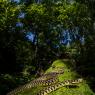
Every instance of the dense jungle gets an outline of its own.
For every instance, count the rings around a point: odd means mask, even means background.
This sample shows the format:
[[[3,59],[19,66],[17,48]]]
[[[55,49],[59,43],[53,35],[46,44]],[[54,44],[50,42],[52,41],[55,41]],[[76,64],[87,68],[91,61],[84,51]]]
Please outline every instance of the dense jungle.
[[[95,0],[0,0],[0,95],[95,95]]]

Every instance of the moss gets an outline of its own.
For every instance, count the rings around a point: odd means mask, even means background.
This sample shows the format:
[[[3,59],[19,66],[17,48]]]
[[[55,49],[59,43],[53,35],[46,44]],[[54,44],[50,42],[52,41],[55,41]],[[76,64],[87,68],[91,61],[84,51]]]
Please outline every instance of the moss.
[[[64,71],[64,73],[58,76],[59,81],[62,81],[72,79],[77,79],[79,77],[80,79],[80,77],[71,67],[70,69],[71,65],[70,61],[66,60],[65,61],[63,60],[57,60],[53,62],[52,65],[45,73],[54,72],[58,71],[63,69]],[[60,88],[55,91],[54,91],[47,95],[95,95],[95,93],[91,92],[93,91],[91,90],[86,82],[87,81],[83,81],[83,82],[78,84],[77,86],[73,86],[63,87]],[[29,90],[24,92],[23,94],[18,94],[21,95],[36,95],[34,94],[39,93],[40,90],[44,88],[45,87],[36,87],[38,88],[33,88]]]
[[[63,87],[49,94],[50,95],[95,95],[95,93],[91,92],[93,91],[91,90],[85,80],[84,82],[79,84],[78,86],[73,88],[74,87]],[[70,79],[78,79],[76,78],[80,77],[72,68],[74,67],[70,68],[71,64],[67,59],[67,61],[65,60],[66,61],[62,60],[56,60],[58,61],[54,61],[52,65],[48,70],[48,71],[52,71],[51,70],[50,68],[54,65],[57,67],[55,68],[60,67],[64,67],[64,74],[63,74],[58,77],[60,81],[62,81]]]

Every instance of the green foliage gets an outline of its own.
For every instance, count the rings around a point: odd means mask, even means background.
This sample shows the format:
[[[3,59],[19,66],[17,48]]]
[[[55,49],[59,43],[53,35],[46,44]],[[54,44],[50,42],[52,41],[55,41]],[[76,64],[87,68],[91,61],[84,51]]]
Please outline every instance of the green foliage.
[[[19,85],[24,83],[30,80],[41,73],[41,70],[45,70],[51,65],[52,61],[61,57],[63,60],[67,55],[68,57],[67,52],[71,57],[68,58],[74,58],[76,62],[72,64],[74,64],[76,71],[78,71],[80,75],[84,76],[91,83],[90,80],[92,80],[92,84],[90,84],[92,86],[94,78],[94,71],[93,67],[95,67],[94,56],[95,47],[94,40],[95,36],[94,29],[95,20],[94,1],[84,0],[74,0],[73,2],[68,0],[41,0],[43,1],[38,4],[37,2],[36,4],[34,0],[31,1],[27,0],[26,1],[22,0],[19,4],[12,2],[9,0],[0,0],[0,95],[5,95],[5,93]],[[64,39],[63,34],[63,30],[72,30],[77,27],[79,28],[79,34],[85,38],[85,43],[83,46],[80,42],[80,39],[76,40],[71,45],[69,48],[59,42]],[[30,42],[25,38],[27,31],[33,33],[35,37],[34,36],[33,42]],[[24,18],[18,18],[18,15],[22,12],[26,13]],[[23,27],[17,27],[16,24],[17,22],[21,22],[23,23]],[[89,75],[86,73],[90,72]],[[72,32],[75,34],[75,31]]]
[[[64,74],[58,76],[60,82],[61,81],[67,80],[80,78],[80,76],[72,69],[73,67],[72,68],[71,63],[68,59],[67,61],[63,60],[57,60],[53,62],[51,67],[47,70],[46,71],[45,73],[56,72],[56,69],[58,71],[63,68],[64,70]],[[90,88],[89,87],[86,81],[85,80],[81,83],[77,84],[77,87],[64,87],[60,88],[55,91],[54,91],[47,95],[64,95],[62,94],[67,95],[81,95],[79,94],[86,95],[94,95],[94,94]],[[31,95],[29,94],[34,95],[36,95],[33,93],[39,93],[40,90],[44,88],[44,87],[41,88],[39,87],[35,88],[31,88],[30,90],[26,91],[24,91],[24,92],[17,95]]]
[[[59,6],[57,9],[59,12],[58,20],[62,23],[63,23],[63,26],[64,24],[66,28],[72,28],[76,26],[82,27],[86,27],[86,25],[88,25],[90,21],[90,17],[88,16],[87,9],[88,11],[87,6],[83,5],[84,4],[74,3],[74,4],[68,5]]]
[[[32,71],[35,71],[35,67],[34,66],[36,65],[32,63],[34,59],[35,56],[34,53],[33,47],[32,44],[26,41],[21,41],[19,40],[17,41],[17,44],[16,43],[15,50],[16,50],[16,64],[18,64],[18,66],[21,66],[21,70],[20,70],[23,76],[23,77],[29,77],[30,76],[30,74]],[[19,67],[20,68],[20,67]]]
[[[4,1],[0,1],[0,11],[1,9],[0,14],[0,32],[4,30],[5,29],[6,30],[7,28],[7,31],[12,31],[10,29],[15,26],[15,25],[17,21],[17,17],[20,11],[20,6],[17,6],[13,3],[12,3],[7,0],[2,0]]]

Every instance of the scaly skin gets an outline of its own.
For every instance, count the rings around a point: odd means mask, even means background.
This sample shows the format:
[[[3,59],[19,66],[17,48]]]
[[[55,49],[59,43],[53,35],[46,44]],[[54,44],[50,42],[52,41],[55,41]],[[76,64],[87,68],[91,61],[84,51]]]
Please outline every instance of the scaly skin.
[[[22,92],[25,90],[29,89],[33,87],[40,86],[46,86],[54,84],[58,82],[58,79],[56,78],[58,75],[63,73],[63,71],[59,71],[61,72],[54,72],[46,74],[45,74],[42,76],[26,84],[15,89],[7,94],[8,95],[16,95],[17,93]]]
[[[84,80],[80,79],[75,79],[77,80],[68,80],[61,82],[58,83],[54,85],[48,87],[38,93],[37,95],[46,95],[52,92],[53,91],[58,89],[59,88],[64,87],[62,86],[74,85],[82,82]]]

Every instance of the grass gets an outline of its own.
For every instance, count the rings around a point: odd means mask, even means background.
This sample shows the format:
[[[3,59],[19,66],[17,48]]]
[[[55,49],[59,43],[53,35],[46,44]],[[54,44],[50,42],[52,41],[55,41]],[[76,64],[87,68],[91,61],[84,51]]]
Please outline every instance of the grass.
[[[80,76],[71,68],[72,66],[71,62],[67,60],[68,61],[64,60],[66,61],[62,60],[57,60],[53,62],[51,67],[47,70],[46,71],[45,73],[54,72],[56,72],[63,69],[64,70],[64,74],[59,75],[58,78],[60,82],[65,80],[74,79],[80,78]],[[95,95],[94,91],[93,93],[92,91],[86,82],[86,80],[85,80],[81,83],[77,84],[77,87],[62,87],[54,91],[47,95]],[[40,90],[44,88],[45,87],[37,87],[35,88],[30,89],[27,91],[23,91],[25,92],[17,95],[37,95],[35,94],[39,93]]]

